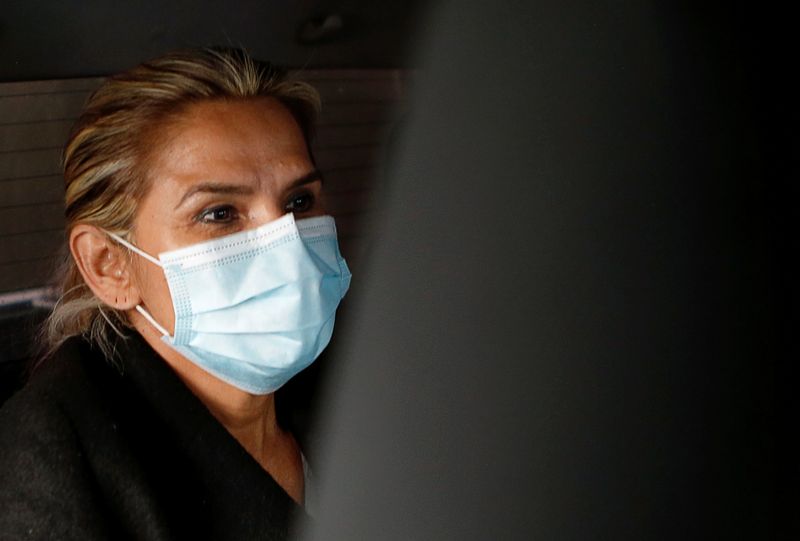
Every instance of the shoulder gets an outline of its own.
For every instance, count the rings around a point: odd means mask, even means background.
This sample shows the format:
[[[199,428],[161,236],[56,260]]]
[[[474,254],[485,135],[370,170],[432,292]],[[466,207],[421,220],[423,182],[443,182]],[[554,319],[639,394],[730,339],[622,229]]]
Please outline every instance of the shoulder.
[[[31,435],[36,441],[53,439],[63,432],[63,427],[54,431],[54,425],[62,425],[71,418],[82,413],[87,403],[102,401],[109,394],[99,392],[105,386],[119,379],[119,371],[83,340],[78,337],[67,341],[49,358],[35,366],[26,385],[6,402],[0,410],[0,442],[7,443],[11,434],[18,436]],[[44,427],[51,429],[43,432]]]
[[[87,534],[96,527],[91,525],[92,489],[91,475],[87,470],[82,439],[76,427],[83,422],[79,417],[93,409],[102,409],[102,400],[94,388],[98,377],[109,380],[110,366],[92,366],[103,362],[80,340],[70,340],[53,356],[35,370],[29,382],[0,408],[0,487],[0,530],[7,533],[24,532],[31,538],[42,538],[52,535],[62,535],[65,539]]]
[[[82,339],[74,338],[67,341],[50,357],[35,367],[26,385],[6,402],[0,410],[0,449],[5,457],[17,453],[47,453],[52,455],[53,451],[64,447],[80,445],[79,435],[86,436],[85,428],[102,420],[119,398],[123,377],[120,369]]]
[[[35,365],[31,371],[31,375],[25,386],[9,399],[0,410],[0,437],[4,442],[9,431],[30,430],[37,424],[64,417],[64,406],[85,394],[87,387],[91,385],[91,377],[87,370],[90,365],[88,357],[92,357],[91,350],[84,341],[76,338],[67,341],[49,358]]]

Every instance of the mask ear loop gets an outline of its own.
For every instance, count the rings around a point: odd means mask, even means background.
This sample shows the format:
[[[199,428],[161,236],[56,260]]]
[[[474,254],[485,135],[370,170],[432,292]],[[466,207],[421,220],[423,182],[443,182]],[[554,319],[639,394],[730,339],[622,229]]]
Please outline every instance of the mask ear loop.
[[[139,255],[158,266],[163,268],[162,264],[159,260],[130,243],[114,233],[106,231],[107,234],[116,241],[135,253]],[[152,315],[147,312],[141,305],[137,304],[135,308],[150,324],[164,336],[170,337],[170,333],[154,319]]]
[[[162,264],[158,259],[147,253],[143,251],[134,245],[125,240],[119,236],[111,232],[106,231],[107,234],[119,243],[158,266],[163,268]]]
[[[141,305],[137,304],[135,307],[136,310],[164,336],[170,336],[169,332],[154,319]]]

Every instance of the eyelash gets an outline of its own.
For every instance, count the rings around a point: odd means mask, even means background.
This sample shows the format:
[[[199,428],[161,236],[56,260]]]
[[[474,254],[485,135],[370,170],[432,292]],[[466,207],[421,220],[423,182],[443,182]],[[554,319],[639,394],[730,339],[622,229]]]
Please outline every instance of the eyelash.
[[[205,209],[197,215],[196,220],[197,221],[202,223],[211,225],[216,224],[225,226],[230,224],[239,217],[237,210],[231,205],[220,205],[206,209]],[[229,216],[225,217],[210,219],[209,218],[220,212],[226,212],[231,214]]]
[[[308,212],[313,209],[316,202],[314,194],[309,191],[303,191],[305,192],[300,192],[290,197],[289,200],[284,208],[287,212],[299,213],[300,214]],[[299,209],[294,206],[297,201],[303,199],[307,201],[305,208]]]
[[[208,225],[229,226],[240,217],[236,208],[231,205],[219,205],[205,209],[196,216],[195,220],[201,223]],[[287,211],[300,214],[308,212],[313,209],[316,199],[313,193],[309,192],[302,192],[292,195],[283,209]],[[227,216],[218,216],[219,213],[225,213]]]

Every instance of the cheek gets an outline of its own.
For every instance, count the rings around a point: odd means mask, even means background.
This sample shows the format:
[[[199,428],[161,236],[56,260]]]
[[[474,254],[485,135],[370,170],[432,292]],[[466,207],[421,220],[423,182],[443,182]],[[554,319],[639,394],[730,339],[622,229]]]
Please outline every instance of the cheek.
[[[142,305],[153,317],[158,323],[174,334],[174,311],[168,285],[163,270],[148,262],[143,262],[136,265],[134,274]]]

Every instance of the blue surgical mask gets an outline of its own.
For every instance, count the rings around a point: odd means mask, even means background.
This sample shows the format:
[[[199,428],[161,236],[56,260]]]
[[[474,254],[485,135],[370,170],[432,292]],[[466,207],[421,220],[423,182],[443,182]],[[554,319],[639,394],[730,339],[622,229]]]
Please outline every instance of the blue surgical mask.
[[[339,251],[334,220],[328,215],[295,221],[293,214],[287,214],[279,219],[257,228],[160,254],[156,258],[114,234],[109,233],[115,240],[163,269],[172,299],[175,317],[175,327],[173,336],[141,306],[135,307],[162,335],[164,341],[186,358],[223,381],[252,394],[265,394],[275,391],[301,370],[313,362],[330,341],[336,308],[349,287],[351,274]]]

